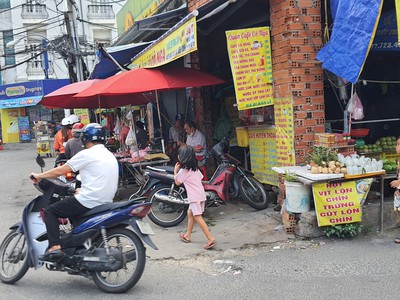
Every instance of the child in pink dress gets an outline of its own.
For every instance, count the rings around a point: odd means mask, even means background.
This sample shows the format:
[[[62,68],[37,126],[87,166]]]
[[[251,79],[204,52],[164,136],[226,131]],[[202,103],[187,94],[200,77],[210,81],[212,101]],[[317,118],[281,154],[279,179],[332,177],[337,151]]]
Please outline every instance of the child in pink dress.
[[[188,216],[188,225],[186,233],[181,233],[180,238],[182,242],[189,243],[191,242],[191,236],[195,220],[207,238],[207,242],[204,246],[204,249],[208,250],[213,248],[216,244],[216,241],[209,229],[202,216],[205,206],[206,196],[202,182],[203,176],[198,167],[195,153],[192,147],[183,146],[178,149],[178,161],[175,165],[174,171],[175,179],[175,184],[178,185],[184,184],[190,204],[189,205],[187,216]]]

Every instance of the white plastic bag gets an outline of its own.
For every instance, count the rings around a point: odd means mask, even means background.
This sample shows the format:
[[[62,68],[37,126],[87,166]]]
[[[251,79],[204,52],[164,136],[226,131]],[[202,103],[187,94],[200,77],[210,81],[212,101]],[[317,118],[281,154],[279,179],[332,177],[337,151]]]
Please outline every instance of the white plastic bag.
[[[350,99],[346,109],[351,115],[352,119],[356,120],[360,120],[364,118],[363,106],[361,101],[356,92],[355,92]]]
[[[130,129],[125,141],[125,144],[129,146],[137,144],[136,143],[136,136],[135,131],[131,126]]]
[[[119,134],[121,130],[121,123],[119,118],[118,116],[116,117],[115,126],[113,130],[116,135],[120,135]]]

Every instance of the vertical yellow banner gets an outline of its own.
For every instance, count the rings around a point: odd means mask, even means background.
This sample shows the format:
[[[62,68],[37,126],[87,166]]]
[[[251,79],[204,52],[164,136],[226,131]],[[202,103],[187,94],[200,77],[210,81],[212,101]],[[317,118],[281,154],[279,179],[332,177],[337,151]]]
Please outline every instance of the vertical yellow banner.
[[[273,104],[272,73],[271,47],[270,44],[270,32],[269,27],[259,27],[246,29],[229,31],[226,32],[227,44],[229,58],[234,81],[238,110],[241,110],[260,107]]]
[[[251,162],[251,170],[255,175],[255,176],[260,182],[277,186],[278,184],[278,180],[277,173],[272,170],[272,167],[277,166],[276,139],[276,131],[274,126],[270,126],[259,129],[255,129],[249,128],[249,143]]]
[[[277,148],[277,158],[278,166],[295,166],[294,134],[294,128],[293,105],[293,98],[278,98],[274,100],[274,113],[276,130]]]
[[[400,0],[395,0],[396,15],[397,27],[399,29],[400,27]],[[398,43],[400,43],[400,30],[399,30],[397,30],[398,39]]]

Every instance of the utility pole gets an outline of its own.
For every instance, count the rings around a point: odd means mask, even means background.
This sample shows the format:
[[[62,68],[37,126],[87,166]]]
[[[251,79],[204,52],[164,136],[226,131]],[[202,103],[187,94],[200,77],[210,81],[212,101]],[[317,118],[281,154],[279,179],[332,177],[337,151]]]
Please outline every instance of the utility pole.
[[[68,19],[66,20],[67,32],[72,38],[75,58],[77,81],[84,81],[83,70],[79,40],[79,38],[76,21],[77,19],[75,7],[76,3],[72,0],[67,0],[67,11]]]
[[[73,60],[75,63],[75,68],[76,72],[73,72],[73,67],[72,63],[68,65],[69,72],[70,78],[73,82],[80,81],[84,80],[82,63],[78,32],[76,22],[77,18],[76,17],[75,3],[74,0],[67,0],[67,11],[65,17],[67,32],[68,36],[72,37],[74,59]],[[70,114],[70,109],[64,109],[65,116],[68,117]]]

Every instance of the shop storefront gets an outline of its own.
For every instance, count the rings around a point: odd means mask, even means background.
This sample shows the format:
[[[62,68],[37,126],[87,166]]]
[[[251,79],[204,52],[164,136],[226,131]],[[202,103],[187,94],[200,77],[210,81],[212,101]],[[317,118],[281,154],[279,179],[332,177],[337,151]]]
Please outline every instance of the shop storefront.
[[[255,173],[258,179],[266,185],[279,187],[278,206],[283,204],[285,196],[284,178],[272,169],[286,166],[305,165],[310,150],[316,143],[315,136],[325,132],[327,127],[333,128],[332,124],[326,124],[326,114],[332,115],[331,109],[336,100],[325,100],[324,72],[320,61],[315,58],[323,46],[323,35],[324,11],[328,10],[321,1],[245,0],[230,1],[220,0],[208,1],[192,0],[187,3],[189,12],[197,12],[195,24],[195,38],[196,48],[185,53],[183,57],[172,62],[209,72],[227,80],[227,85],[190,91],[193,118],[207,137],[210,146],[227,134],[231,134],[231,152]],[[141,60],[135,57],[137,66],[144,67],[156,67],[158,62],[169,63],[165,50],[179,44],[184,36],[177,34],[175,39],[169,40],[164,47],[150,47],[141,54]],[[334,143],[327,146],[345,154],[355,153],[356,149],[353,141],[349,141],[344,123],[341,127],[342,134],[337,137],[333,135]],[[178,26],[172,31],[178,33],[182,28]],[[350,95],[350,85],[346,85],[347,93]]]
[[[0,102],[2,138],[4,143],[11,143],[23,141],[30,141],[33,137],[34,122],[41,121],[49,121],[57,119],[61,120],[63,114],[63,110],[56,110],[48,109],[40,105],[40,101],[43,96],[69,83],[69,79],[61,79],[59,80],[43,80],[6,85],[0,86]]]

